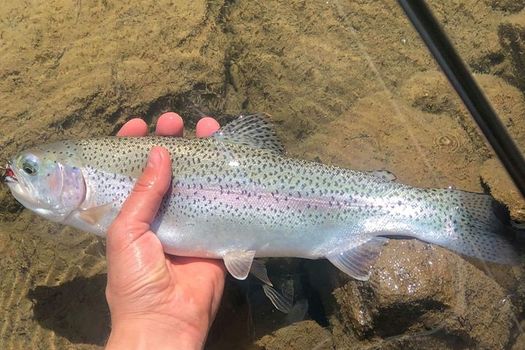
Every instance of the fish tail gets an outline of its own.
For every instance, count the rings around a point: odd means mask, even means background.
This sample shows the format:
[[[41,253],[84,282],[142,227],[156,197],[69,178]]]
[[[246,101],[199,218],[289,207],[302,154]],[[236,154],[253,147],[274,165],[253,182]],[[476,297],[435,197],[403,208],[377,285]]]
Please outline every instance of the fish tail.
[[[449,206],[443,217],[443,232],[433,239],[428,240],[458,253],[487,261],[502,264],[517,264],[518,256],[509,239],[512,231],[507,208],[488,195],[461,191],[450,190],[445,193]]]
[[[364,281],[368,280],[370,276],[370,268],[388,238],[396,237],[400,238],[407,237],[416,238],[422,241],[438,245],[460,254],[490,262],[501,264],[515,265],[519,263],[519,258],[517,253],[510,242],[510,234],[517,231],[511,227],[508,210],[489,195],[453,190],[421,190],[425,195],[420,192],[411,209],[416,210],[423,216],[415,219],[411,216],[410,221],[403,217],[399,222],[391,216],[376,218],[367,223],[360,241],[349,249],[339,249],[325,256],[329,261],[343,272],[356,279]]]

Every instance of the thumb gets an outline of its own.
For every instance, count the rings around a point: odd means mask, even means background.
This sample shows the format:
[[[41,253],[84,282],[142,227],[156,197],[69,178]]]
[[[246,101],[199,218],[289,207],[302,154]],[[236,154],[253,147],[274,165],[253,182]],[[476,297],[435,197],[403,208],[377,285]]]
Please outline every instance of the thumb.
[[[143,173],[136,183],[131,194],[124,203],[120,212],[108,230],[107,239],[107,249],[109,254],[113,251],[119,251],[134,242],[150,229],[150,225],[154,219],[164,196],[168,190],[171,182],[171,163],[169,153],[165,148],[159,147],[154,147],[150,152],[147,163]]]

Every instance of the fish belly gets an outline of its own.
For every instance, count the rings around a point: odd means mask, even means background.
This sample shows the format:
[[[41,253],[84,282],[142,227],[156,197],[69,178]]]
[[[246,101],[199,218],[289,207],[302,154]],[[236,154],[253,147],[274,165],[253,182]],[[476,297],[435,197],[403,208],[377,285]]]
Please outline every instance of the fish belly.
[[[298,229],[240,223],[233,220],[203,220],[191,221],[180,217],[176,219],[165,218],[154,228],[167,253],[175,255],[215,258],[220,258],[231,251],[245,251],[252,250],[256,252],[256,257],[296,257],[312,259],[321,258],[342,244],[351,246],[352,234],[338,235],[344,230],[336,229],[318,229],[302,227]]]

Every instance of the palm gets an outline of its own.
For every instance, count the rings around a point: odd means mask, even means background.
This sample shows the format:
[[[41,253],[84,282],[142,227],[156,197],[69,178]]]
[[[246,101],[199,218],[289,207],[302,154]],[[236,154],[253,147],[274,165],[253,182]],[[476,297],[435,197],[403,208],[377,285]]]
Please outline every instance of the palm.
[[[194,319],[196,315],[212,315],[217,309],[222,292],[224,281],[224,268],[220,262],[206,259],[175,257],[164,254],[160,242],[152,231],[147,231],[141,237],[125,247],[110,257],[108,288],[115,292],[110,296],[114,299],[127,300],[120,308],[119,312],[125,314],[159,314],[177,319],[177,321]],[[192,324],[196,329],[209,326],[211,319],[199,319],[203,324]],[[114,243],[108,242],[109,246]]]

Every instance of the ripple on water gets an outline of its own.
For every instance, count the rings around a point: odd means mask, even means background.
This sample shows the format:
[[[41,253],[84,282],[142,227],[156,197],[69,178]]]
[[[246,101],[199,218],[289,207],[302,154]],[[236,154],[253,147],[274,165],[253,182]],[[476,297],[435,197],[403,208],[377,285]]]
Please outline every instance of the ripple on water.
[[[458,150],[461,145],[461,143],[457,135],[453,134],[446,134],[436,137],[434,140],[434,144],[439,148],[449,152],[454,152]]]

